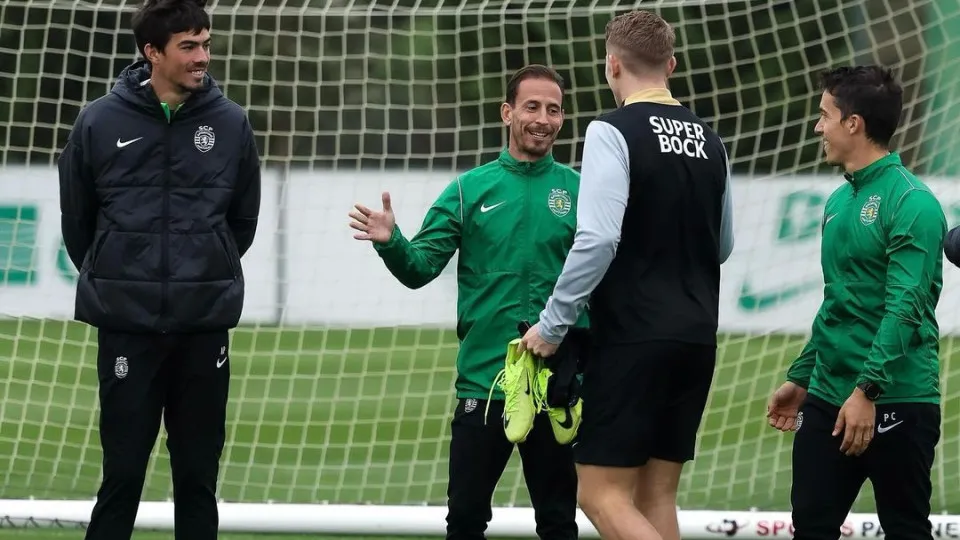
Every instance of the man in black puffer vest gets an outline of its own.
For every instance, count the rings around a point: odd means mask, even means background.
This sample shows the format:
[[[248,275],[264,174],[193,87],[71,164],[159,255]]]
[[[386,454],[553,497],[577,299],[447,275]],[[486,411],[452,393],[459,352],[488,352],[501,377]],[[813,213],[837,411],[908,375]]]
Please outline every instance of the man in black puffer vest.
[[[124,69],[111,92],[86,106],[80,113],[59,159],[62,230],[68,254],[79,271],[76,299],[76,318],[99,329],[98,367],[103,475],[86,540],[131,538],[149,458],[163,417],[167,431],[175,500],[175,539],[210,540],[217,538],[218,516],[215,496],[220,456],[223,450],[230,366],[228,331],[239,323],[245,295],[241,259],[254,240],[260,204],[260,162],[252,129],[243,109],[225,97],[205,68],[209,64],[210,20],[202,0],[147,0],[132,19],[133,32],[144,59]]]

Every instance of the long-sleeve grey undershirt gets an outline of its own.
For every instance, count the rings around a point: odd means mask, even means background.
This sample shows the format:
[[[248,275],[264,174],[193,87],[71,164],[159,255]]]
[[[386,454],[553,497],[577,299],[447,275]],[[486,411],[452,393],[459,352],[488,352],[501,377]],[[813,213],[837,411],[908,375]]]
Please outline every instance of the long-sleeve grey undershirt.
[[[719,255],[721,264],[725,262],[731,254],[734,246],[733,221],[732,184],[731,182],[732,166],[730,163],[729,158],[725,150],[725,160],[727,164],[727,175],[722,208],[720,237],[719,242]]]
[[[574,241],[553,292],[539,318],[539,334],[548,343],[560,344],[569,326],[574,324],[592,292],[599,284],[615,256],[620,238],[622,222],[629,195],[630,179],[629,149],[620,131],[604,121],[592,121],[586,131],[581,169],[581,180],[577,205],[577,226]],[[727,183],[724,195],[721,225],[720,262],[725,262],[733,249],[732,199],[730,185],[730,169],[728,165]]]

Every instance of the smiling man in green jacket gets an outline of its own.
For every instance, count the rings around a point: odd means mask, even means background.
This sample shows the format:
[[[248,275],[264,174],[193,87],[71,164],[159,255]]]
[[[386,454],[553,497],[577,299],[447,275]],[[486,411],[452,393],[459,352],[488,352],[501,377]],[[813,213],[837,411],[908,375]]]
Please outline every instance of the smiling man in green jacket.
[[[798,540],[836,538],[866,478],[872,482],[881,527],[889,538],[930,538],[931,468],[940,434],[939,337],[936,309],[942,287],[942,246],[946,231],[946,218],[937,197],[903,165],[899,156],[888,149],[902,110],[902,90],[889,70],[877,66],[843,67],[822,74],[821,114],[814,131],[822,136],[827,162],[843,167],[845,182],[828,198],[822,223],[821,263],[825,285],[823,302],[813,321],[811,339],[788,370],[785,382],[769,400],[768,415],[770,425],[783,431],[794,430],[792,502],[794,538]]]
[[[530,355],[515,355],[519,323],[537,319],[552,291],[575,237],[579,173],[554,161],[551,150],[563,121],[563,80],[553,69],[534,64],[517,71],[509,82],[500,114],[509,131],[509,142],[498,158],[463,174],[450,183],[427,212],[419,232],[409,241],[396,225],[389,193],[383,193],[381,212],[358,204],[350,214],[358,240],[370,241],[388,269],[403,285],[416,290],[436,278],[459,249],[457,328],[460,346],[457,362],[456,390],[459,401],[453,418],[449,469],[447,539],[482,539],[491,515],[491,497],[513,450],[514,443],[518,443],[526,482],[535,512],[538,536],[547,540],[577,539],[576,510],[577,477],[570,443],[579,424],[580,399],[572,394],[564,405],[541,412],[538,397],[546,395],[551,370],[539,369]],[[575,337],[565,342],[572,359],[582,347]],[[503,415],[504,423],[486,421],[486,415]],[[588,321],[583,316],[576,326],[586,329]]]

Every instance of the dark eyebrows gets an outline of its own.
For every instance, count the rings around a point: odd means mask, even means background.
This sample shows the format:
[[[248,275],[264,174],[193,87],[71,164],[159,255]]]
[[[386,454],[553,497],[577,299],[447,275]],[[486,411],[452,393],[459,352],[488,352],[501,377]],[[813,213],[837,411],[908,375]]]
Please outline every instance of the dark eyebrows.
[[[202,44],[198,40],[187,38],[180,41],[178,45],[179,47],[186,46],[196,46]],[[203,45],[209,45],[211,42],[211,38],[209,37],[203,41]]]
[[[550,101],[544,101],[540,99],[535,98],[531,98],[522,102],[522,105],[526,106],[531,104],[535,104],[537,105],[542,104],[547,107],[551,107],[562,108],[562,104]]]

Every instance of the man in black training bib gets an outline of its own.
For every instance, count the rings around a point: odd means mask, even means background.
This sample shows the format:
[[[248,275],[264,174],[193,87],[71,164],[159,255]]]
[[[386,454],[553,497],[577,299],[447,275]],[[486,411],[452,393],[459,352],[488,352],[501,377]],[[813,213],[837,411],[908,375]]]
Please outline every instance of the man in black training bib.
[[[653,12],[637,11],[614,18],[606,27],[606,76],[619,108],[597,118],[587,128],[582,163],[577,232],[562,273],[538,323],[525,335],[524,346],[540,356],[551,356],[589,298],[594,346],[584,369],[582,425],[574,449],[578,466],[580,506],[604,538],[680,540],[675,499],[683,465],[694,458],[695,442],[713,376],[716,354],[721,263],[731,254],[733,244],[728,159],[722,140],[700,119],[671,96],[666,81],[676,67],[674,30]]]

